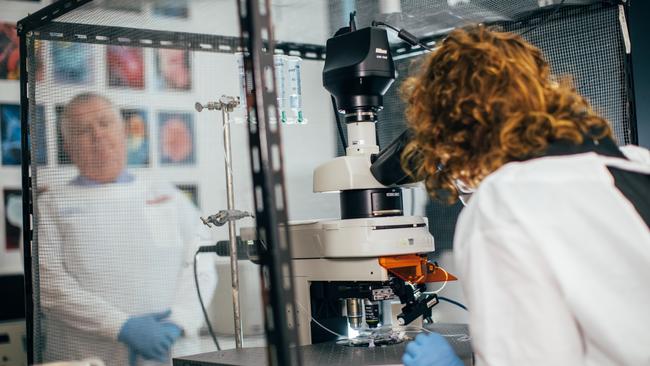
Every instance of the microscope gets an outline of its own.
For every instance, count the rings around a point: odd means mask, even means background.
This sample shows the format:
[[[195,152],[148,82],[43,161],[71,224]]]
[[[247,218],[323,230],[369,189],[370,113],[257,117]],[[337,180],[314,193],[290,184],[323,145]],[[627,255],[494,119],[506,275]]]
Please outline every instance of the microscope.
[[[427,260],[427,254],[435,249],[426,218],[404,215],[401,185],[414,183],[401,167],[401,153],[409,138],[407,131],[380,152],[377,142],[377,113],[383,106],[382,98],[396,78],[396,72],[390,51],[386,30],[373,26],[357,30],[352,13],[349,26],[340,29],[326,44],[326,58],[323,73],[323,85],[331,94],[338,113],[344,116],[348,139],[345,154],[317,167],[313,174],[313,191],[319,193],[340,192],[340,219],[289,223],[296,303],[299,339],[301,345],[331,341],[339,338],[335,333],[353,337],[359,330],[390,325],[393,318],[401,327],[419,318],[431,322],[431,310],[438,302],[436,294],[424,292],[426,282],[456,280],[453,276]],[[254,229],[241,230],[242,240],[253,240]],[[400,302],[399,314],[392,316],[391,304]]]

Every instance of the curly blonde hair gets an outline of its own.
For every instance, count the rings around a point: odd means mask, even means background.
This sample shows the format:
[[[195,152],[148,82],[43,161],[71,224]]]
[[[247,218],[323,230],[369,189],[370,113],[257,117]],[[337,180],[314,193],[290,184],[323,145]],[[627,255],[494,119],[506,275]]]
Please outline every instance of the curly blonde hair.
[[[407,103],[406,114],[407,124],[414,135],[401,157],[404,169],[418,179],[424,179],[427,189],[433,198],[455,202],[459,193],[455,181],[459,180],[468,186],[475,187],[489,174],[508,162],[526,159],[542,153],[550,142],[561,140],[581,144],[586,136],[598,140],[612,135],[608,122],[593,111],[586,100],[567,84],[553,81],[548,64],[541,51],[516,34],[493,31],[483,26],[454,30],[424,62],[419,72],[405,81],[401,90]]]

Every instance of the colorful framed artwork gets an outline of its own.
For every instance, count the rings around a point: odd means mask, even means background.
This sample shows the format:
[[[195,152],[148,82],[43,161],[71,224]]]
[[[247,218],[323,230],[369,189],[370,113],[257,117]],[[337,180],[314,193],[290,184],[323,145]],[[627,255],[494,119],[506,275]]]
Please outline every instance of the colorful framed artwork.
[[[0,145],[2,152],[2,165],[20,165],[21,161],[21,130],[20,105],[6,104],[8,105],[0,105]],[[32,157],[36,164],[41,165],[47,164],[46,131],[45,115],[43,106],[36,106],[34,123],[30,123],[34,130],[33,136],[36,145],[32,147]]]
[[[3,200],[5,216],[5,251],[18,250],[20,247],[22,232],[22,195],[20,189],[3,189]]]
[[[77,43],[58,41],[50,42],[51,54],[51,61],[53,65],[53,77],[55,82],[69,84],[90,84],[94,79],[93,74],[94,66],[93,49],[91,45],[81,43]]]
[[[108,46],[106,51],[107,65],[107,71],[108,85],[112,87],[138,89],[144,89],[145,84],[144,77],[144,62],[143,49],[139,48],[123,46]]]
[[[127,164],[130,166],[148,166],[150,161],[150,144],[149,137],[148,120],[147,111],[140,109],[122,109],[121,114],[125,124],[127,143]]]
[[[188,2],[187,0],[165,0],[163,1],[158,1],[154,2],[152,10],[154,15],[162,17],[172,18],[187,19],[189,15]]]
[[[20,76],[20,69],[19,40],[16,30],[16,24],[10,23],[0,22],[0,79],[15,80],[19,80]]]
[[[192,87],[192,72],[189,52],[185,50],[175,49],[155,49],[155,82],[157,90],[166,91],[175,91],[190,90]]]
[[[127,12],[140,13],[142,12],[142,2],[138,1],[126,0],[110,0],[112,1],[107,1],[100,3],[103,8],[107,9]]]
[[[193,121],[191,113],[181,112],[158,112],[158,142],[160,162],[163,165],[181,165],[194,164],[196,159],[195,137]]]
[[[0,105],[0,136],[1,140],[0,145],[2,153],[2,165],[20,165],[21,161],[21,131],[20,106],[12,104]]]

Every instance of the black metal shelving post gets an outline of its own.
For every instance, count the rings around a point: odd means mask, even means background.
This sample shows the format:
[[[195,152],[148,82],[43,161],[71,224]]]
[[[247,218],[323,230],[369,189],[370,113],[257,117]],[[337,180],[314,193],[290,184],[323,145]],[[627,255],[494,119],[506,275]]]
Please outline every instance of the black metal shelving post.
[[[296,319],[292,281],[292,271],[287,219],[286,193],[284,183],[283,165],[279,119],[276,103],[274,60],[274,49],[270,9],[270,1],[242,0],[238,2],[242,38],[245,50],[244,57],[249,134],[249,141],[258,237],[265,246],[261,251],[261,273],[267,343],[268,364],[288,366],[301,364],[301,357],[297,344]]]
[[[18,30],[20,43],[19,47],[20,57],[20,95],[21,103],[20,107],[21,129],[21,173],[22,179],[23,219],[23,241],[24,263],[25,301],[26,336],[27,360],[29,365],[34,364],[33,343],[33,332],[34,310],[32,295],[33,294],[32,273],[32,252],[31,248],[32,238],[32,219],[31,169],[31,150],[29,146],[29,112],[27,54],[27,36],[19,26]]]

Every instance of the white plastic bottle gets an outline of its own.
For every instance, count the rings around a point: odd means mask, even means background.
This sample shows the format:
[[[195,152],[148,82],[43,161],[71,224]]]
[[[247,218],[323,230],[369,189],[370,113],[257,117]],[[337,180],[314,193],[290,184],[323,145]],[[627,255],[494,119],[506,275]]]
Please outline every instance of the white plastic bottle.
[[[295,56],[287,56],[287,80],[288,78],[287,92],[289,96],[289,107],[291,111],[291,115],[289,119],[293,122],[300,123],[304,121],[302,109],[301,80],[301,66],[302,58]]]
[[[285,55],[281,55],[277,54],[279,55],[274,55],[274,64],[276,84],[276,89],[277,103],[278,113],[280,117],[280,121],[283,123],[287,123],[287,101],[286,78],[287,59]]]
[[[235,55],[237,58],[238,69],[240,82],[239,81],[240,102],[240,106],[245,110],[247,109],[246,96],[246,85],[244,65],[243,53],[236,53]]]

